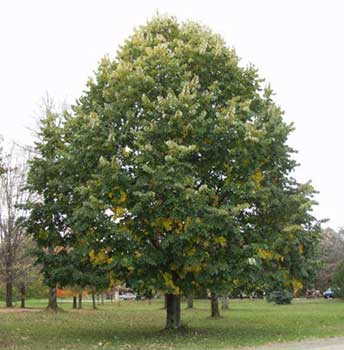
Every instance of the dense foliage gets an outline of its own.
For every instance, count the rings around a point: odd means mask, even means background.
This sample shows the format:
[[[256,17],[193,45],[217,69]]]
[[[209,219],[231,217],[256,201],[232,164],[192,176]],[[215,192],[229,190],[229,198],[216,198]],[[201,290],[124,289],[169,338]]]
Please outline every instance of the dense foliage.
[[[227,47],[221,38],[206,28],[194,23],[179,24],[174,18],[157,17],[136,31],[123,45],[114,60],[104,57],[95,75],[87,84],[87,90],[61,126],[50,116],[42,123],[41,142],[36,145],[40,155],[31,162],[30,188],[41,196],[41,202],[30,207],[31,213],[28,227],[41,248],[40,261],[46,268],[46,281],[64,284],[70,273],[64,270],[74,265],[65,263],[80,249],[87,253],[93,266],[107,270],[113,279],[118,279],[141,293],[151,293],[158,289],[166,292],[169,297],[167,327],[180,327],[180,295],[202,287],[216,293],[240,286],[246,289],[264,289],[273,285],[300,288],[303,282],[313,278],[315,249],[318,239],[318,224],[311,214],[313,190],[310,184],[298,184],[290,175],[296,165],[286,140],[293,127],[285,123],[280,108],[273,102],[271,89],[264,87],[254,67],[241,67],[235,51]]]

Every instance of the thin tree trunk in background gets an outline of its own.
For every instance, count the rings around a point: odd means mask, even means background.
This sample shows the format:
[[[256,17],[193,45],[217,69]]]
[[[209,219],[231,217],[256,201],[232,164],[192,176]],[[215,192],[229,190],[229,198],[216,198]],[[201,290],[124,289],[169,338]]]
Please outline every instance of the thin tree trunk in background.
[[[180,295],[168,294],[166,294],[167,312],[166,325],[165,329],[177,329],[181,327],[181,300]]]
[[[193,293],[191,292],[188,296],[187,303],[187,307],[188,309],[192,309],[193,307]]]
[[[82,309],[82,293],[83,292],[79,293],[78,298],[78,309]]]
[[[214,318],[219,318],[220,316],[219,307],[218,298],[216,294],[217,293],[211,292],[211,317]]]
[[[222,298],[222,305],[221,309],[224,310],[228,310],[229,308],[229,299],[227,295],[224,295]]]
[[[73,309],[77,309],[77,297],[75,296],[73,296]]]
[[[101,304],[104,304],[104,296],[102,292],[101,295]]]
[[[58,308],[57,302],[56,287],[52,287],[54,288],[50,288],[49,291],[48,304],[47,309],[51,311],[57,312]]]
[[[21,308],[25,308],[26,291],[26,287],[24,282],[20,283],[19,287],[20,293],[21,304]]]
[[[6,307],[10,308],[13,307],[13,286],[12,282],[7,282],[6,285]]]
[[[95,294],[92,290],[92,303],[93,309],[94,309],[98,308],[96,306]]]

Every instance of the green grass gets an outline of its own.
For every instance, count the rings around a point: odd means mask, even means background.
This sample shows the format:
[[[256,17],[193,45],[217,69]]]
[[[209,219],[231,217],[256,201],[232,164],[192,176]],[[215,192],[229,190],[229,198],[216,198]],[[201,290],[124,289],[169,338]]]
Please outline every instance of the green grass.
[[[177,333],[163,331],[166,311],[162,309],[162,302],[156,301],[149,305],[146,301],[113,303],[102,305],[95,311],[91,309],[90,303],[85,304],[85,310],[71,310],[71,302],[59,304],[67,311],[55,314],[44,311],[45,300],[29,301],[28,306],[43,309],[38,312],[16,313],[4,313],[0,311],[0,349],[40,350],[119,349],[134,350],[201,349],[229,349],[248,346],[254,346],[268,343],[336,336],[344,336],[344,303],[340,301],[310,300],[293,300],[293,305],[283,306],[271,305],[262,300],[250,301],[230,301],[230,311],[223,312],[223,318],[215,320],[209,319],[209,301],[196,301],[194,310],[186,310],[183,304],[182,319],[186,327]]]

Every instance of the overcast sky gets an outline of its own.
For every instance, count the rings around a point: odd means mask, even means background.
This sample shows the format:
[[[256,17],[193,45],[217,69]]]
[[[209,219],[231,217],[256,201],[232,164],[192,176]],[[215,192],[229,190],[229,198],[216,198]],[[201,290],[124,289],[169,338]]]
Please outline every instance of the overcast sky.
[[[191,19],[203,23],[222,35],[229,46],[234,47],[242,60],[242,64],[252,63],[259,69],[260,75],[270,82],[276,94],[275,99],[285,112],[285,119],[295,124],[296,130],[290,138],[289,144],[300,152],[295,157],[301,165],[296,172],[297,179],[301,181],[311,180],[319,193],[316,198],[320,204],[315,211],[318,218],[330,218],[329,225],[335,228],[344,225],[344,216],[342,212],[342,201],[344,197],[342,152],[344,148],[343,128],[344,38],[344,1],[272,0],[175,1],[55,0],[0,0],[0,99],[1,121],[0,132],[8,143],[11,139],[21,143],[32,143],[32,136],[27,127],[34,125],[33,120],[41,99],[48,92],[58,102],[66,101],[72,104],[80,95],[87,79],[97,67],[99,60],[106,54],[114,57],[119,46],[132,32],[134,27],[144,23],[157,12],[177,16],[180,20]]]

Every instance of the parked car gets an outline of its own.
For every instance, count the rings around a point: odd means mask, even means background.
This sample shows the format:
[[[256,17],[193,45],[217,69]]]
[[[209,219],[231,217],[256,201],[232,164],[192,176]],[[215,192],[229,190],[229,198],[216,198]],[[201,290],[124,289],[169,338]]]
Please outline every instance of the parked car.
[[[327,299],[332,299],[334,298],[334,294],[332,290],[331,289],[331,288],[327,289],[323,294],[324,298]]]
[[[136,294],[128,292],[128,293],[121,294],[119,297],[121,300],[136,300]]]

